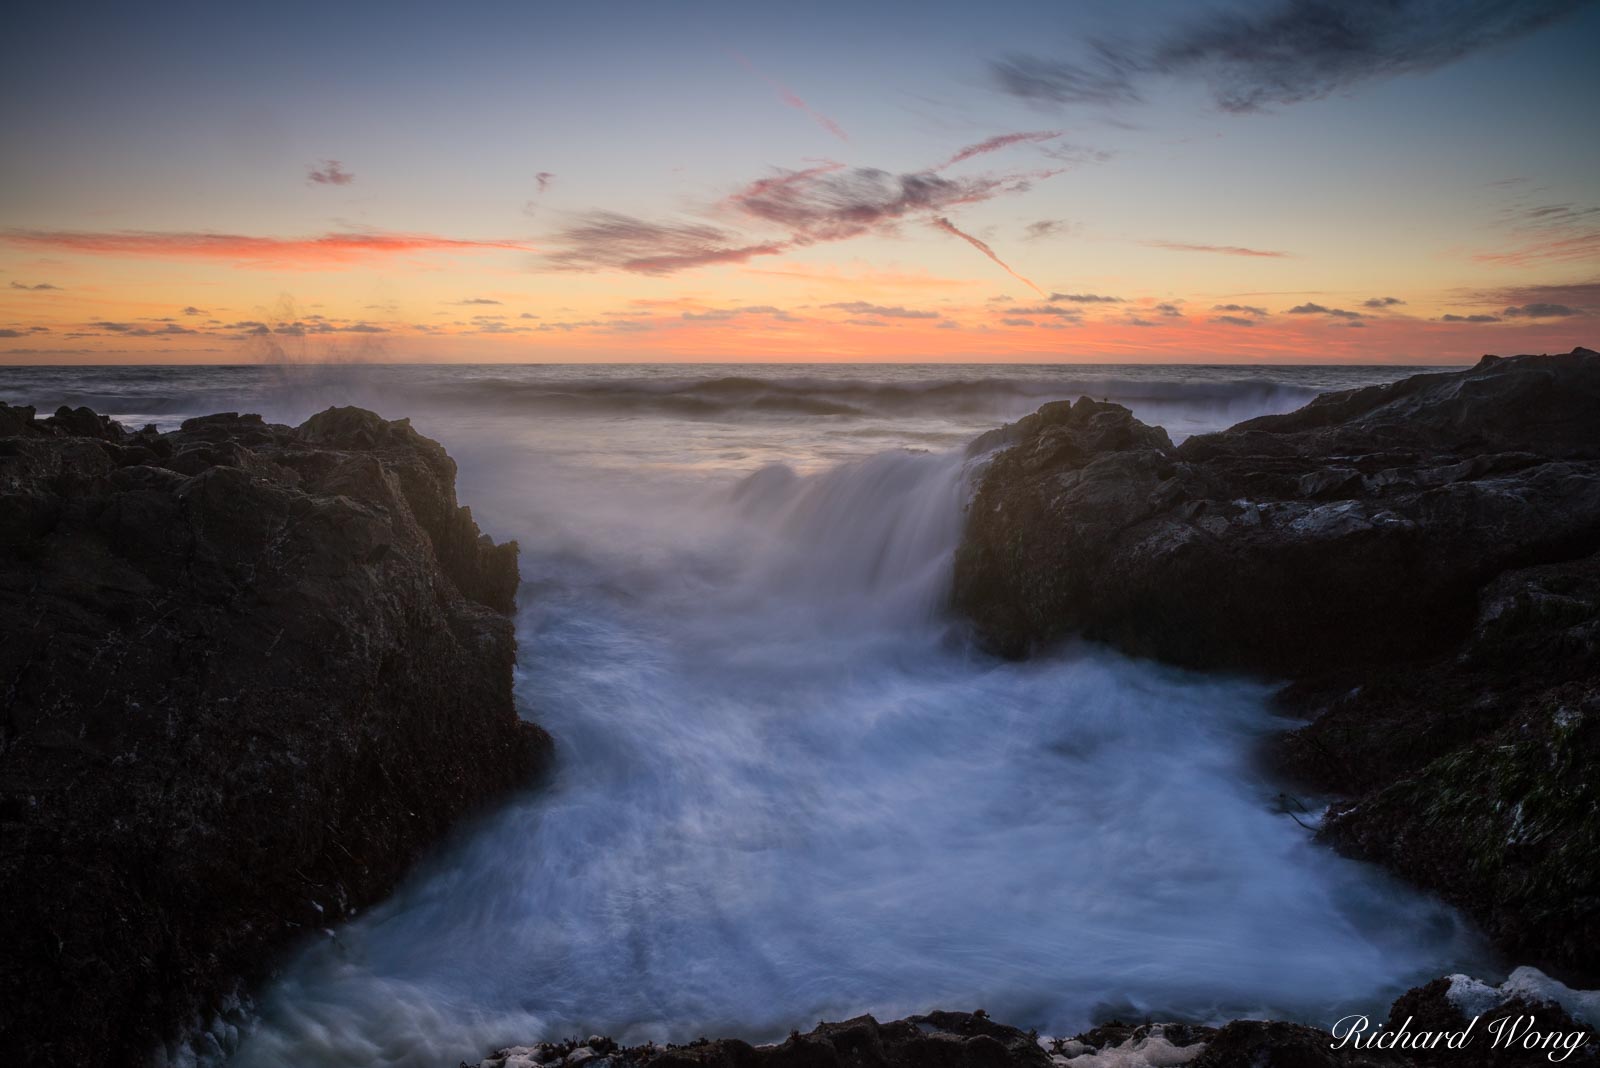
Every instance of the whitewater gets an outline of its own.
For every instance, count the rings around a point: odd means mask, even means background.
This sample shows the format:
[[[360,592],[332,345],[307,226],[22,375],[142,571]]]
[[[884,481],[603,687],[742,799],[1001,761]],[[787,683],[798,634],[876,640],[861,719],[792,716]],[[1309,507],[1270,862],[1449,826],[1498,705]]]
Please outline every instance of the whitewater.
[[[1216,1020],[1257,1014],[1327,1024],[1351,1011],[1377,1012],[1406,987],[1452,971],[1493,972],[1479,938],[1449,909],[1315,843],[1301,811],[1258,765],[1259,746],[1287,725],[1269,710],[1273,681],[1187,673],[1080,644],[1019,664],[977,651],[944,604],[971,481],[985,460],[965,448],[973,438],[1048,401],[1085,395],[1124,403],[1179,438],[1299,406],[1320,391],[1391,380],[1411,371],[1390,368],[852,367],[321,367],[0,369],[0,398],[19,404],[87,404],[135,425],[230,409],[293,423],[330,404],[361,403],[443,442],[460,466],[459,494],[491,536],[520,542],[518,708],[553,734],[559,758],[547,781],[456,834],[385,903],[314,933],[264,990],[169,1053],[176,1064],[435,1066],[477,1059],[497,1045],[600,1032],[631,1042],[731,1035],[766,1041],[824,1019],[983,1007],[1003,1021],[1061,1035],[1111,1015]]]

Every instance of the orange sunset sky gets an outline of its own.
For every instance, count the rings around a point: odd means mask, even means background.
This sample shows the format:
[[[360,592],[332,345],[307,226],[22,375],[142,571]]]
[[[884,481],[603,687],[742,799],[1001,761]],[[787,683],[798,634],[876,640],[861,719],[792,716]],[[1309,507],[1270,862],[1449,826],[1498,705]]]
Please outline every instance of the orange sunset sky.
[[[1470,362],[1480,354],[1563,350],[1600,339],[1599,9],[1589,2],[1393,4],[1393,13],[1330,29],[1328,5],[1245,2],[1209,23],[1198,4],[1064,5],[589,5],[568,12],[521,4],[449,16],[429,7],[274,8],[40,9],[17,16],[0,96],[9,146],[0,158],[0,362],[16,364],[348,359],[454,361],[1150,361]]]

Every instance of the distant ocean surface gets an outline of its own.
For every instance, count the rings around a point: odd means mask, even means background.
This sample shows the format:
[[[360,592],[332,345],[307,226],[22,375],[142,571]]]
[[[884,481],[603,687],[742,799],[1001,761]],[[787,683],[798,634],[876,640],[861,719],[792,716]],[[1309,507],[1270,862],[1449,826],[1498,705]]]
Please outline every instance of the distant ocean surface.
[[[949,448],[1051,401],[1086,395],[1125,404],[1143,420],[1166,427],[1176,441],[1259,415],[1294,410],[1321,392],[1391,381],[1436,368],[1378,366],[812,364],[382,365],[352,363],[215,366],[136,366],[0,367],[0,400],[33,404],[45,414],[60,404],[85,405],[134,425],[174,427],[185,418],[224,410],[257,411],[271,420],[296,423],[329,404],[360,404],[392,417],[410,416],[430,434],[447,440],[450,426],[507,420],[516,426],[605,427],[604,450],[637,449],[653,462],[725,463],[734,468],[776,460],[808,468],[890,447]],[[729,428],[760,427],[753,434]]]
[[[975,1008],[1047,1034],[1070,1033],[1107,1014],[1212,1020],[1263,1014],[1327,1025],[1350,1010],[1380,1014],[1408,986],[1453,971],[1493,974],[1478,937],[1450,909],[1321,846],[1277,802],[1279,789],[1251,759],[1262,737],[1285,727],[1267,707],[1272,681],[1186,673],[1079,644],[1019,665],[975,652],[944,606],[973,471],[968,441],[1047,402],[1085,395],[1125,404],[1178,439],[1302,405],[1320,392],[1394,380],[1423,370],[1391,367],[775,365],[718,366],[329,366],[0,368],[0,399],[41,408],[83,404],[137,426],[232,410],[294,424],[330,404],[362,404],[443,442],[460,465],[459,496],[492,535],[521,542],[518,702],[556,737],[560,764],[551,782],[457,835],[384,904],[314,935],[254,1003],[198,1032],[171,1060],[249,1066],[435,1066],[477,1059],[497,1045],[598,1032],[637,1042],[724,1034],[769,1041],[823,1018]]]

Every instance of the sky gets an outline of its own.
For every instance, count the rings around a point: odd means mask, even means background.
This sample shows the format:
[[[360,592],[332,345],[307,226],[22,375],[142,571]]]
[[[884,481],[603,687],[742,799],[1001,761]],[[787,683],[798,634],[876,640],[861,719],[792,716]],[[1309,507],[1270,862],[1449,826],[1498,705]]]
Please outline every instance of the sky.
[[[1600,338],[1600,3],[1589,0],[1282,0],[995,3],[594,3],[32,5],[9,15],[0,87],[0,363],[142,363],[349,359],[453,361],[826,361],[1471,363],[1484,353],[1564,351]]]

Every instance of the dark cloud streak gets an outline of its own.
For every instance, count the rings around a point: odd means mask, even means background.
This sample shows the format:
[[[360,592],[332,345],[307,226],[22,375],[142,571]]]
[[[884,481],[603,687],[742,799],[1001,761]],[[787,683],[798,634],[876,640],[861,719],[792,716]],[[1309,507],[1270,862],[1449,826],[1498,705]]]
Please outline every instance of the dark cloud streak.
[[[1538,30],[1581,8],[1587,0],[1468,0],[1454,4],[1430,0],[1276,0],[1262,6],[1197,16],[1160,37],[1140,43],[1096,41],[1081,59],[1057,59],[1018,54],[991,63],[991,76],[1000,89],[1020,98],[1043,103],[1109,105],[1142,102],[1147,84],[1160,76],[1203,83],[1220,109],[1237,113],[1320,98],[1366,81],[1436,70],[1479,50],[1499,45]]]

